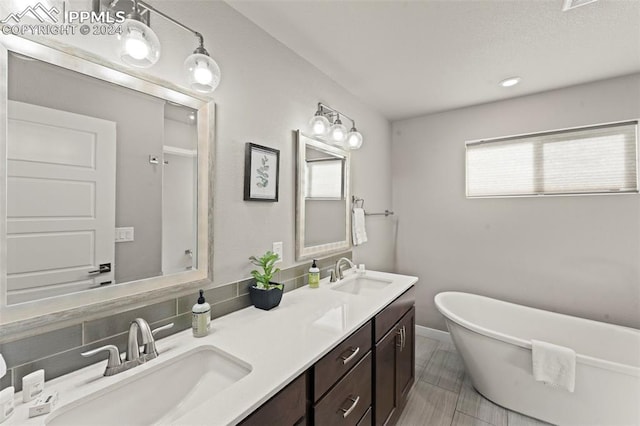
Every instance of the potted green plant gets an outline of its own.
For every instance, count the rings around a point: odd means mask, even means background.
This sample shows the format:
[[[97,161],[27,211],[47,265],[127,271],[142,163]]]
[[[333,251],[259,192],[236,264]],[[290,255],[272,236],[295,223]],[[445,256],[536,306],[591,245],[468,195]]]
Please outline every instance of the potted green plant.
[[[251,301],[254,306],[260,309],[269,310],[279,305],[283,292],[284,284],[271,282],[272,277],[281,269],[275,268],[275,264],[279,259],[279,255],[271,251],[268,251],[260,257],[252,256],[249,259],[253,264],[261,268],[261,270],[255,269],[250,272],[255,280],[255,284],[249,287]]]

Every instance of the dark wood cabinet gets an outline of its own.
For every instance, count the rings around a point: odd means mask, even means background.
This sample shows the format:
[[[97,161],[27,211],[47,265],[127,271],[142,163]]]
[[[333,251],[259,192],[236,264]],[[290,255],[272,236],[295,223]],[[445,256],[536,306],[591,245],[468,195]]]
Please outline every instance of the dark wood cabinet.
[[[375,345],[375,376],[374,401],[376,426],[385,424],[394,412],[396,405],[396,373],[397,357],[396,347],[398,340],[398,332],[395,327]]]
[[[397,374],[396,381],[396,386],[397,394],[396,399],[400,402],[400,406],[404,406],[409,392],[415,380],[415,309],[413,306],[410,311],[405,315],[398,325],[398,330],[401,331],[400,337],[401,343],[395,347],[398,353],[396,370]]]
[[[372,338],[371,340],[372,329],[371,322],[369,321],[316,363],[314,366],[314,401],[316,401],[322,396],[343,376],[352,368],[368,353],[372,346]]]
[[[380,322],[376,322],[376,335],[382,335],[375,345],[374,358],[374,421],[376,425],[390,425],[395,424],[406,402],[407,397],[415,379],[415,309],[412,304],[406,304],[406,300],[411,300],[412,294],[408,292],[399,298],[377,316],[384,319]],[[390,319],[396,320],[392,327],[386,330],[386,334],[380,333],[380,324],[386,329]]]
[[[372,399],[372,378],[371,374],[372,368],[372,359],[371,352],[368,352],[364,358],[323,397],[320,400],[314,407],[314,424],[318,426],[338,426],[342,425],[347,426],[355,426],[365,414],[371,405]]]
[[[285,426],[302,425],[306,424],[307,398],[307,373],[305,372],[282,390],[265,403],[239,424],[243,426]]]
[[[364,415],[360,420],[357,425],[358,426],[372,426],[373,422],[373,420],[372,407],[369,407],[369,408]]]

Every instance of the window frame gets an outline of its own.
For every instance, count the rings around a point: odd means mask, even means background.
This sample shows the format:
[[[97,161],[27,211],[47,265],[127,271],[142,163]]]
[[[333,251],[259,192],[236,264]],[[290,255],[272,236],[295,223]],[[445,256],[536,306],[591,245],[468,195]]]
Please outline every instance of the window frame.
[[[568,196],[607,195],[621,195],[640,194],[640,119],[630,119],[619,121],[571,127],[537,132],[516,134],[512,135],[471,140],[465,142],[465,198],[470,199],[495,198],[549,197]],[[469,195],[469,174],[468,149],[470,145],[479,145],[533,137],[543,137],[547,135],[556,135],[565,133],[625,125],[635,125],[635,149],[636,181],[635,190],[606,191],[586,191],[576,192],[546,193],[542,190],[536,193],[524,194],[479,195]],[[534,186],[540,188],[539,177],[535,177]]]

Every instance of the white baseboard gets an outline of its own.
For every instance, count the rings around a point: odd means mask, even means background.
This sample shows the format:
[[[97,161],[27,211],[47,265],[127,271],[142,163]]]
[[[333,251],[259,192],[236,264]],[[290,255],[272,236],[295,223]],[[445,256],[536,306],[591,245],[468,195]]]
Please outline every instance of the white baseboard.
[[[437,340],[448,343],[453,343],[449,333],[447,332],[418,325],[416,325],[415,328],[416,335]]]

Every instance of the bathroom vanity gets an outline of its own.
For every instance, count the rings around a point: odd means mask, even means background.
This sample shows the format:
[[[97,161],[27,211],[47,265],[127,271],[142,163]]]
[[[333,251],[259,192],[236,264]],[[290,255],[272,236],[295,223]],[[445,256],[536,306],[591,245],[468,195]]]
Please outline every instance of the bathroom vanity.
[[[241,422],[242,426],[271,424],[284,425],[304,424],[327,425],[373,425],[392,424],[396,422],[403,408],[415,377],[415,325],[414,290],[413,286],[357,330],[345,339],[283,390]]]
[[[208,336],[197,340],[188,330],[157,341],[159,357],[138,367],[113,376],[103,377],[104,361],[47,382],[44,391],[58,391],[59,404],[50,415],[27,419],[28,404],[19,403],[21,395],[16,394],[16,412],[5,424],[85,424],[92,417],[106,425],[114,410],[121,421],[124,414],[131,423],[158,424],[279,424],[354,425],[394,423],[398,417],[414,378],[414,286],[416,277],[368,271],[365,276],[349,273],[337,284],[322,280],[319,289],[302,288],[286,293],[279,307],[267,312],[250,307],[216,319]]]

